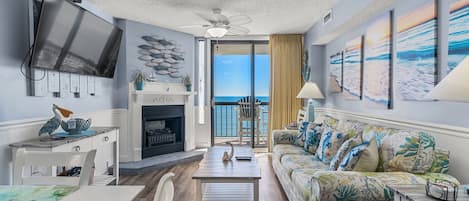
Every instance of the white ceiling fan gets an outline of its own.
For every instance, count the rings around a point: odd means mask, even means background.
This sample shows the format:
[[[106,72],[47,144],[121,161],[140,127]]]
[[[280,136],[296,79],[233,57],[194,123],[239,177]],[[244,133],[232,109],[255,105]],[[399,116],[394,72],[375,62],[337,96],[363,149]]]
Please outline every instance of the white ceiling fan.
[[[228,17],[220,13],[222,9],[216,8],[212,10],[212,14],[206,15],[208,14],[195,13],[201,18],[208,22],[207,24],[195,25],[182,26],[181,28],[202,28],[206,29],[205,37],[222,37],[226,35],[244,35],[249,33],[249,29],[241,26],[252,22],[252,20],[249,16],[245,15],[237,15]]]

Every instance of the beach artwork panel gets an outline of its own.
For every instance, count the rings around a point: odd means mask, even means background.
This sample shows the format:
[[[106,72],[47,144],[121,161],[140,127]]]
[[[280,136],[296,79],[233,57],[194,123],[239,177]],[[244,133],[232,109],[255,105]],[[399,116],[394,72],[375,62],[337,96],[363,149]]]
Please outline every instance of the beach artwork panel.
[[[384,15],[380,16],[369,25],[366,31],[365,42],[365,60],[363,77],[363,98],[367,105],[377,108],[382,108],[386,109],[391,108],[391,95],[390,91],[391,75],[391,36],[392,32],[391,27],[391,12],[389,12]]]
[[[330,57],[330,67],[329,80],[330,92],[333,93],[337,93],[342,92],[342,74],[343,60],[343,56],[342,51],[331,56]]]
[[[448,47],[448,64],[447,73],[454,69],[465,57],[469,55],[469,0],[457,0],[450,4],[449,26]]]
[[[396,95],[399,99],[409,101],[415,101],[424,100],[425,95],[435,87],[437,80],[436,71],[437,20],[436,1],[430,0],[425,3],[406,12],[401,12],[397,20],[397,42],[396,47],[397,51],[396,72],[397,86]]]
[[[345,98],[351,100],[361,100],[362,92],[362,66],[363,62],[362,61],[362,56],[363,38],[364,37],[360,36],[353,39],[346,43],[345,51],[344,55],[343,76],[343,93]]]

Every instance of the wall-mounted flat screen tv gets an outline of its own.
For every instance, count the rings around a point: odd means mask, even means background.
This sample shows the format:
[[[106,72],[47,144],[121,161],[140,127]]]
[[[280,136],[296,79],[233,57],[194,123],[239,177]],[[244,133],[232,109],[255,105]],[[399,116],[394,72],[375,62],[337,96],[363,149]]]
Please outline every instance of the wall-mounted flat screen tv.
[[[31,67],[81,74],[98,76],[112,78],[114,75],[122,34],[122,30],[110,23],[67,0],[45,0],[42,6],[38,23],[35,38],[31,63]]]

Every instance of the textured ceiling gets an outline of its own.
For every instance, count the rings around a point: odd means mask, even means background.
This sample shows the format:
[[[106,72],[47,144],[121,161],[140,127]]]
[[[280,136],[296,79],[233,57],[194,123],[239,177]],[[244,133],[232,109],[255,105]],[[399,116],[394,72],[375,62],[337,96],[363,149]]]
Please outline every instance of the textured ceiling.
[[[116,17],[132,20],[155,25],[199,36],[203,36],[206,31],[202,28],[182,28],[181,26],[200,24],[206,24],[206,22],[194,13],[210,14],[212,8],[221,8],[223,14],[229,16],[242,14],[247,15],[252,18],[253,22],[244,26],[250,29],[249,35],[265,35],[279,33],[304,33],[316,22],[321,19],[322,15],[329,9],[333,7],[338,0],[88,0],[107,13]]]

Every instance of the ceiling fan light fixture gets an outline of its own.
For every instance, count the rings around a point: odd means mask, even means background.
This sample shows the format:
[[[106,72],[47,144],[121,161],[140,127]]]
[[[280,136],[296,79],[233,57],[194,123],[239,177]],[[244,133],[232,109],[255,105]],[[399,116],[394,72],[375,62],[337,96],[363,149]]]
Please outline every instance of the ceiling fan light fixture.
[[[226,28],[220,27],[213,27],[208,29],[207,28],[207,32],[210,36],[215,37],[217,38],[222,37],[226,34],[228,30]]]

